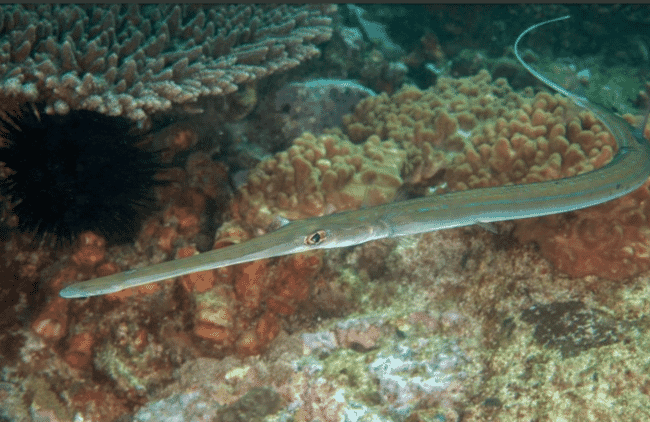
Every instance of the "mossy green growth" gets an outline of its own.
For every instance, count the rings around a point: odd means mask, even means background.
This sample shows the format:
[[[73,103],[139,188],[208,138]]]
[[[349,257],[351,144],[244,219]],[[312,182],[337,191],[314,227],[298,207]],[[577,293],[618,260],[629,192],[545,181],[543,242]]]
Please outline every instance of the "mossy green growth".
[[[633,105],[637,100],[638,94],[643,88],[643,83],[638,74],[638,69],[624,65],[609,67],[603,64],[604,58],[596,56],[585,58],[550,58],[542,59],[534,66],[547,77],[569,91],[585,97],[591,102],[612,110],[619,114],[637,114],[640,112]]]
[[[368,364],[374,360],[376,356],[376,351],[362,353],[347,349],[338,349],[322,361],[323,365],[322,376],[330,380],[335,381],[335,385],[345,385],[350,392],[358,399],[371,406],[380,404],[381,398],[378,393],[376,385],[368,370]]]
[[[96,369],[103,372],[115,382],[118,390],[131,393],[134,389],[139,394],[145,394],[148,388],[154,384],[159,384],[162,379],[171,378],[172,367],[161,355],[162,350],[159,345],[153,342],[149,343],[142,349],[138,349],[135,344],[134,333],[138,331],[138,326],[134,324],[126,324],[122,340],[118,342],[114,339],[105,341],[103,345],[98,348],[94,360],[94,365]]]
[[[122,351],[112,345],[107,345],[100,350],[94,361],[95,367],[108,375],[112,380],[116,382],[118,388],[123,391],[129,391],[134,388],[137,391],[144,392],[146,383],[143,379],[137,376],[134,372],[132,358],[125,356]]]
[[[27,391],[25,395],[29,402],[30,411],[34,420],[38,420],[36,416],[43,412],[50,414],[54,414],[58,420],[70,420],[71,418],[67,410],[52,389],[52,385],[44,379],[40,377],[35,377],[30,379],[25,383]]]

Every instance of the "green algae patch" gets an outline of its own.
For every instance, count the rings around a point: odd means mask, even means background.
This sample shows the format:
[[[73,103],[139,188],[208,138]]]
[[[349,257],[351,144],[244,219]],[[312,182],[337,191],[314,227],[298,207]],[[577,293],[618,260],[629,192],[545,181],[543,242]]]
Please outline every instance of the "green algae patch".
[[[329,380],[335,381],[337,385],[345,385],[351,392],[356,397],[371,405],[380,403],[380,399],[375,382],[368,370],[368,365],[376,357],[377,351],[361,353],[348,349],[339,349],[334,352],[322,362],[323,368],[322,375]]]

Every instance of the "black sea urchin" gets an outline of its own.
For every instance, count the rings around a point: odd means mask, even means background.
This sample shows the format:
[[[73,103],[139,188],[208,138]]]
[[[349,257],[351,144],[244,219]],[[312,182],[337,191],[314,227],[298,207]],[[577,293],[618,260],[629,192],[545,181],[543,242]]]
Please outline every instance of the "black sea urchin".
[[[0,182],[0,193],[11,202],[13,212],[18,218],[18,228],[22,231],[34,234],[35,239],[47,239],[61,243],[71,240],[83,231],[90,230],[100,233],[110,241],[121,242],[130,239],[138,230],[142,211],[153,202],[152,187],[162,183],[153,178],[159,167],[155,154],[141,150],[136,145],[143,137],[133,134],[133,123],[126,118],[107,116],[94,111],[76,110],[64,115],[47,115],[33,104],[22,105],[18,112],[5,114],[1,118],[3,146],[0,150],[0,159],[11,171],[8,177]]]

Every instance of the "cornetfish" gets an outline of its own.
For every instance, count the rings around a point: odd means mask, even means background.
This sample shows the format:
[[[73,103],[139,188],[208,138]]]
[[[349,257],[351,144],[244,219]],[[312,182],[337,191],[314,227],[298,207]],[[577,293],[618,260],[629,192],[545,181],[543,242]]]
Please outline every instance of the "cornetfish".
[[[621,118],[593,105],[585,98],[569,92],[541,75],[524,62],[519,55],[517,47],[523,36],[540,25],[569,18],[566,16],[531,26],[518,37],[514,46],[515,54],[524,67],[541,81],[570,98],[577,104],[592,111],[614,136],[618,145],[617,153],[609,163],[600,169],[568,178],[522,185],[511,185],[454,192],[376,206],[371,208],[344,212],[292,222],[286,220],[279,229],[241,243],[189,257],[131,270],[70,285],[60,291],[60,296],[67,298],[81,298],[117,292],[121,290],[188,274],[257,260],[319,249],[347,247],[378,239],[416,234],[443,229],[561,213],[588,207],[612,200],[635,190],[650,177],[650,144],[643,138],[643,128],[634,128]]]

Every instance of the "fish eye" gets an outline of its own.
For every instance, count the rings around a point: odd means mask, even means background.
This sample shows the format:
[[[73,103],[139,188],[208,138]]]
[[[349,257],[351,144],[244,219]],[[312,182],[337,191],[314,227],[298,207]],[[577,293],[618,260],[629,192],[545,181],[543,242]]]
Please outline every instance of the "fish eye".
[[[305,244],[308,245],[316,245],[320,243],[326,239],[326,232],[323,230],[318,230],[305,238]]]

